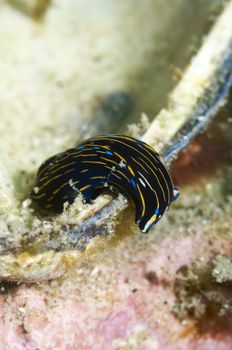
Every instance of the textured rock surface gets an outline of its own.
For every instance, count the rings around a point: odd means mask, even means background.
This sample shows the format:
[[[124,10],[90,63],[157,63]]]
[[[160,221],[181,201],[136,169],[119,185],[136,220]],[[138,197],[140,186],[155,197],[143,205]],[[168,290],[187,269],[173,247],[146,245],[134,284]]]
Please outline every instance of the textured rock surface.
[[[182,196],[176,205],[148,236],[141,235],[133,224],[134,212],[130,208],[125,212],[115,234],[104,248],[95,251],[84,259],[76,269],[69,269],[63,278],[55,281],[29,285],[0,282],[0,349],[7,350],[64,350],[159,350],[164,349],[231,350],[231,319],[230,308],[231,296],[227,289],[213,289],[206,295],[211,304],[218,300],[230,306],[224,309],[226,320],[218,313],[222,310],[213,310],[213,315],[203,314],[208,305],[198,301],[199,290],[202,286],[199,274],[194,274],[195,283],[190,279],[190,291],[186,294],[186,284],[180,284],[176,291],[178,273],[187,267],[191,273],[194,264],[203,269],[215,255],[231,256],[231,200],[229,154],[230,144],[226,141],[231,133],[227,120],[232,108],[217,128],[223,132],[213,132],[213,142],[197,142],[178,160],[174,175],[181,188]],[[31,213],[26,202],[21,206],[33,181],[33,175],[39,164],[48,156],[74,144],[83,131],[80,126],[95,122],[94,114],[104,97],[115,91],[131,91],[139,96],[135,113],[145,112],[154,113],[161,107],[173,82],[171,78],[173,67],[169,64],[181,65],[191,51],[190,26],[192,37],[199,34],[206,25],[205,16],[209,8],[222,3],[217,1],[194,2],[176,1],[175,8],[166,7],[162,1],[135,1],[117,1],[118,6],[114,1],[57,1],[48,8],[41,21],[34,21],[2,0],[0,4],[0,76],[0,145],[3,156],[0,167],[6,169],[1,173],[0,218],[1,242],[17,246],[31,219]],[[34,234],[39,234],[40,219],[33,216]],[[44,230],[49,231],[51,223],[43,220]],[[198,17],[199,23],[190,20]],[[158,46],[150,45],[152,39]],[[218,149],[216,144],[225,145]],[[193,317],[192,309],[198,317]]]

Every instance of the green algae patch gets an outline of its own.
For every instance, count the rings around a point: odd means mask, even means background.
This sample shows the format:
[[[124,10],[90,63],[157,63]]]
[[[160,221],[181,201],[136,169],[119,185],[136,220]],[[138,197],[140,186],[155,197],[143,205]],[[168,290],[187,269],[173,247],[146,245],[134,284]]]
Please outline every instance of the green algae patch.
[[[176,301],[173,310],[174,314],[185,324],[190,320],[194,321],[196,328],[200,333],[205,332],[222,332],[231,331],[232,309],[232,275],[231,271],[232,263],[232,258],[228,258],[224,256],[219,255],[212,259],[205,267],[200,267],[195,264],[188,266],[182,266],[179,270],[175,282],[174,289],[176,297]]]
[[[212,271],[212,276],[216,281],[218,283],[222,284],[227,282],[231,282],[232,284],[232,257],[228,257],[221,255],[217,255],[213,261],[213,263],[214,267]]]

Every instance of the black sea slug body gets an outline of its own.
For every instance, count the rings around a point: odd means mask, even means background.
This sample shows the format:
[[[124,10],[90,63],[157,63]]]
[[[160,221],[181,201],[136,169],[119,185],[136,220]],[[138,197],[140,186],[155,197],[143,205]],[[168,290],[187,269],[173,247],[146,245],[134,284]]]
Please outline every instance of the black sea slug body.
[[[36,183],[31,195],[36,204],[45,210],[51,210],[58,213],[62,211],[64,202],[72,203],[77,195],[81,193],[86,201],[89,202],[98,196],[103,188],[107,186],[115,186],[132,198],[136,208],[136,221],[141,231],[147,233],[154,224],[159,220],[170,205],[172,201],[178,197],[178,191],[174,187],[168,171],[160,158],[158,153],[149,145],[137,139],[123,135],[104,135],[93,137],[85,141],[77,147],[58,154],[45,161],[40,167],[37,174]]]

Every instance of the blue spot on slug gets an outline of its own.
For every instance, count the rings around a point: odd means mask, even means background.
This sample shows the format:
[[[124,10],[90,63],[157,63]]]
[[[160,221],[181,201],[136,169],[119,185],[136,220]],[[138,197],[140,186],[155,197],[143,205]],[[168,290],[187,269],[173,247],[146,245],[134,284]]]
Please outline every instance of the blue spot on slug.
[[[113,155],[113,152],[107,150],[105,153],[109,155]]]
[[[133,187],[136,189],[136,184],[134,180],[133,179],[129,180],[131,181]]]

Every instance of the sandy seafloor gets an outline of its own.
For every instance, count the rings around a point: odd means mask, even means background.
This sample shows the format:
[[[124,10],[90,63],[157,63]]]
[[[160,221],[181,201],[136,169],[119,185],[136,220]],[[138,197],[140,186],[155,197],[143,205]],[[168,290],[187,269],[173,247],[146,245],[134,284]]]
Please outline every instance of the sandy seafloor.
[[[120,216],[115,236],[119,238],[83,263],[81,268],[71,270],[60,279],[31,285],[8,283],[1,283],[0,308],[0,349],[57,350],[157,350],[170,349],[209,350],[213,349],[222,350],[232,349],[232,301],[231,286],[232,190],[231,183],[232,105],[230,101],[223,109],[207,132],[197,138],[185,153],[180,156],[173,166],[172,172],[174,180],[181,190],[181,196],[165,216],[148,235],[141,234],[134,224],[134,211],[132,206]],[[94,115],[104,96],[115,91],[128,91],[136,97],[136,103],[130,121],[138,120],[141,112],[145,112],[152,118],[162,105],[175,82],[172,77],[176,71],[182,70],[192,52],[210,24],[207,14],[211,16],[220,6],[220,1],[188,2],[179,0],[175,2],[175,8],[170,9],[164,1],[119,1],[69,1],[55,1],[40,20],[35,21],[12,7],[5,1],[0,1],[0,92],[1,174],[0,215],[1,238],[12,238],[12,245],[23,230],[23,224],[16,208],[27,195],[27,191],[38,166],[46,157],[74,144],[81,134],[80,125],[98,123]],[[199,19],[198,26],[190,21],[196,15]],[[188,26],[190,39],[183,30],[184,26]],[[179,43],[179,57],[175,47]]]

